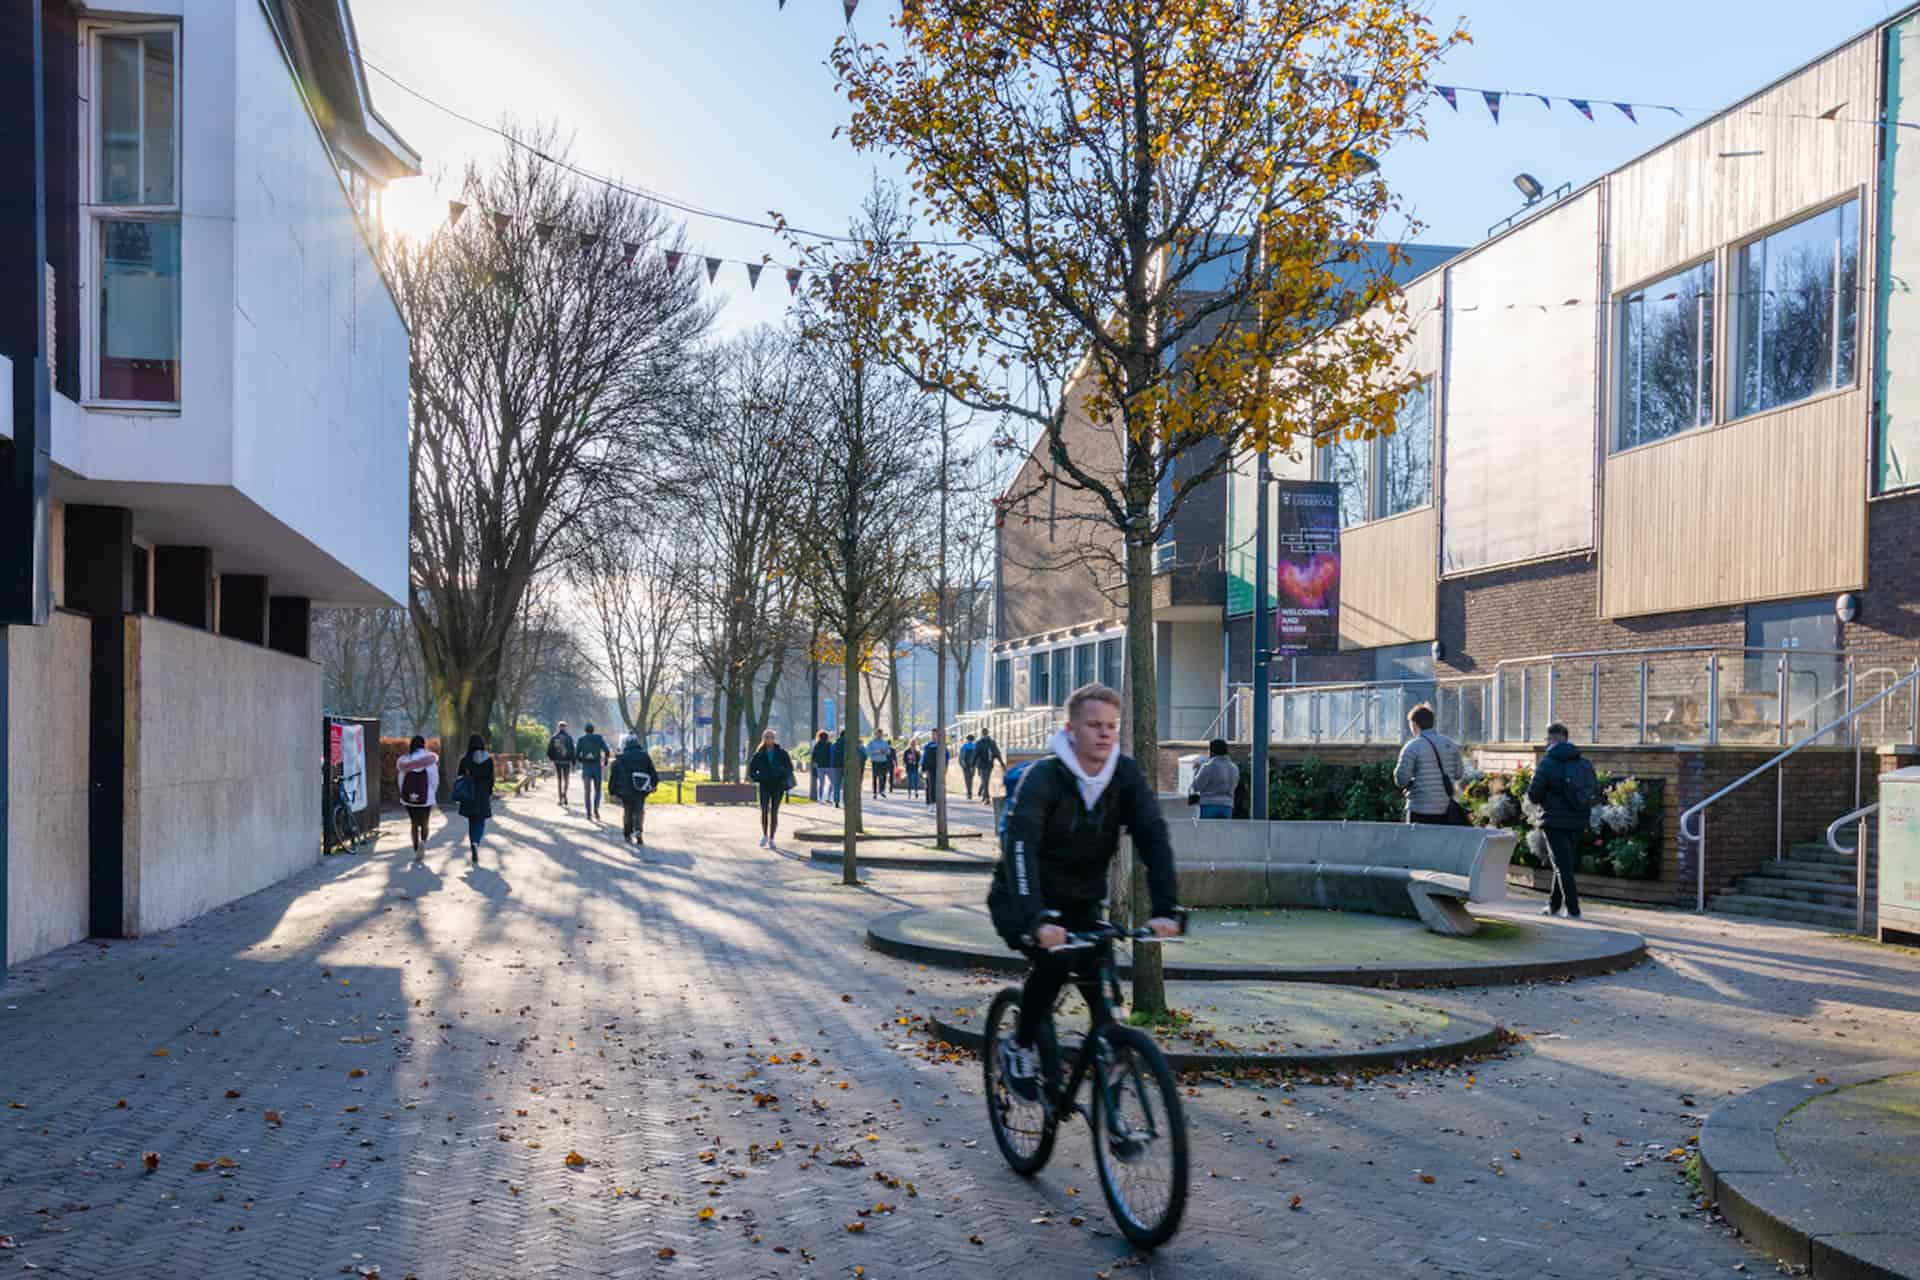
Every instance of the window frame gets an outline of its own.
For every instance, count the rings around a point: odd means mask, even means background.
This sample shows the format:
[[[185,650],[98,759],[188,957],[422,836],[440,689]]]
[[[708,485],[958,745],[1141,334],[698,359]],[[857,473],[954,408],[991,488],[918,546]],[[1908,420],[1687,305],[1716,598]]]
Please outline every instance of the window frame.
[[[1745,412],[1740,407],[1740,389],[1744,369],[1742,316],[1736,286],[1743,282],[1743,256],[1749,248],[1813,220],[1854,204],[1856,288],[1861,288],[1874,266],[1865,256],[1869,253],[1866,194],[1857,184],[1834,198],[1802,209],[1751,234],[1733,240],[1726,245],[1724,278],[1717,301],[1724,314],[1726,354],[1718,374],[1724,424],[1743,422],[1861,389],[1862,366],[1871,358],[1872,332],[1867,333],[1868,349],[1863,353],[1861,333],[1863,325],[1871,331],[1871,308],[1858,298],[1854,308],[1854,343],[1851,375],[1844,381],[1834,379],[1805,396]],[[1836,238],[1833,287],[1830,294],[1835,315],[1829,354],[1829,374],[1836,372],[1842,335],[1838,320],[1840,290],[1838,249],[1840,241]]]
[[[1729,361],[1720,341],[1723,327],[1732,328],[1727,313],[1730,292],[1726,284],[1728,272],[1721,249],[1717,248],[1645,277],[1613,295],[1608,337],[1613,365],[1610,381],[1606,453],[1611,456],[1661,444],[1727,423]],[[1626,363],[1625,339],[1626,308],[1631,298],[1664,281],[1705,267],[1711,268],[1710,287],[1695,300],[1711,300],[1713,316],[1700,326],[1695,348],[1695,395],[1708,398],[1707,419],[1662,437],[1623,445]],[[1705,356],[1712,356],[1712,369],[1707,371]]]
[[[1116,690],[1121,688],[1125,678],[1125,649],[1123,637],[1111,636],[1097,640],[1096,668],[1100,682]],[[1113,678],[1107,679],[1106,658],[1109,651],[1114,655]]]
[[[1438,373],[1426,373],[1419,375],[1408,389],[1408,394],[1424,389],[1427,405],[1428,482],[1425,501],[1390,514],[1383,514],[1386,498],[1386,462],[1388,434],[1377,431],[1370,439],[1348,440],[1343,434],[1314,451],[1313,478],[1320,481],[1334,482],[1331,462],[1335,449],[1362,445],[1366,449],[1364,489],[1366,493],[1367,511],[1363,517],[1349,521],[1342,519],[1341,530],[1369,525],[1432,509],[1435,502],[1437,468],[1438,404]]]
[[[1049,691],[1053,708],[1063,708],[1073,690],[1071,683],[1073,672],[1073,657],[1071,646],[1061,646],[1048,651],[1052,672]],[[1066,677],[1064,681],[1060,679],[1062,675]]]
[[[1029,677],[1026,703],[1029,709],[1051,707],[1050,673],[1051,665],[1049,652],[1042,650],[1027,654]]]
[[[182,23],[176,20],[89,21],[81,24],[81,108],[79,122],[81,253],[78,285],[80,323],[81,403],[84,408],[177,415],[182,408],[179,383],[186,361],[184,184],[184,68]],[[180,374],[176,378],[176,399],[166,401],[112,399],[102,394],[99,363],[104,345],[104,317],[99,300],[106,276],[104,235],[106,224],[113,223],[170,223],[179,228],[180,249],[178,334]],[[173,200],[169,203],[105,203],[100,200],[103,61],[105,37],[140,37],[162,33],[171,37],[175,80],[172,107]],[[143,134],[141,168],[144,176],[145,146]],[[144,101],[144,75],[140,85]]]
[[[1012,658],[994,658],[993,693],[992,707],[1011,709],[1014,689]]]

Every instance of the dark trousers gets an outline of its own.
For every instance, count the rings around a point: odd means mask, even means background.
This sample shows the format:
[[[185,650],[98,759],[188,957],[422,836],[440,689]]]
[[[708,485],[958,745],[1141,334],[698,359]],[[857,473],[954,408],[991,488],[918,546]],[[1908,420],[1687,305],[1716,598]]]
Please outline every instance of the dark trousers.
[[[1408,821],[1414,824],[1444,825],[1452,825],[1448,813],[1427,814],[1409,810]]]
[[[925,799],[927,805],[931,806],[937,803],[937,790],[942,780],[940,771],[936,770],[925,772],[923,776],[926,792]]]
[[[869,764],[872,774],[872,782],[873,794],[877,797],[885,795],[889,772],[884,761],[874,762],[870,760]]]
[[[1049,952],[1036,947],[1022,947],[1032,965],[1023,985],[1016,1038],[1021,1045],[1036,1045],[1040,1029],[1067,982],[1073,979],[1092,980],[1098,977],[1098,949],[1091,948],[1062,952]],[[1094,910],[1089,909],[1063,911],[1061,920],[1055,922],[1070,930],[1088,928],[1095,922]]]
[[[555,762],[555,768],[559,801],[565,804],[569,787],[569,781],[573,766],[571,762]]]
[[[771,839],[777,834],[780,807],[785,793],[779,788],[761,784],[759,790],[760,813],[763,835]]]
[[[973,765],[963,763],[962,768],[963,781],[967,798],[973,799],[974,770]]]
[[[1576,874],[1578,863],[1577,831],[1547,828],[1545,832],[1554,869],[1556,873],[1549,904],[1550,908],[1557,910],[1564,905],[1569,916],[1578,917],[1580,913]]]
[[[412,840],[416,850],[421,849],[428,838],[428,828],[431,811],[431,806],[405,806],[410,821]]]
[[[602,791],[602,772],[600,766],[581,766],[582,797],[589,817],[597,818],[601,807]]]
[[[623,836],[627,838],[640,839],[643,835],[645,797],[626,797],[622,799],[623,811]]]

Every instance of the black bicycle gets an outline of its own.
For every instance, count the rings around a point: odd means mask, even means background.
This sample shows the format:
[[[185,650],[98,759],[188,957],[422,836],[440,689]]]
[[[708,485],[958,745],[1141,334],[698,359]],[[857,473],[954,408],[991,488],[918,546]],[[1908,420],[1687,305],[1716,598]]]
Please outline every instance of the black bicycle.
[[[362,836],[355,811],[344,783],[344,776],[334,775],[330,778],[332,797],[328,807],[327,824],[334,848],[354,849],[360,843]]]
[[[1175,1080],[1164,1055],[1147,1032],[1117,1022],[1112,1011],[1123,1003],[1113,960],[1113,942],[1119,938],[1141,941],[1155,938],[1148,929],[1125,930],[1104,921],[1088,932],[1070,932],[1063,950],[1098,949],[1098,975],[1074,980],[1090,1011],[1090,1027],[1073,1052],[1072,1071],[1062,1079],[1062,1053],[1051,1010],[1045,1018],[1039,1046],[1044,1083],[1038,1101],[1024,1101],[1005,1083],[1000,1057],[1002,1039],[1013,1034],[1019,1015],[1022,990],[1008,987],[996,995],[988,1011],[982,1057],[989,1116],[994,1137],[1009,1165],[1022,1176],[1036,1175],[1052,1154],[1060,1115],[1078,1112],[1091,1126],[1099,1179],[1110,1210],[1125,1236],[1137,1246],[1151,1248],[1166,1242],[1178,1230],[1188,1191],[1188,1135]],[[1083,1082],[1091,1082],[1087,1103],[1078,1100]]]

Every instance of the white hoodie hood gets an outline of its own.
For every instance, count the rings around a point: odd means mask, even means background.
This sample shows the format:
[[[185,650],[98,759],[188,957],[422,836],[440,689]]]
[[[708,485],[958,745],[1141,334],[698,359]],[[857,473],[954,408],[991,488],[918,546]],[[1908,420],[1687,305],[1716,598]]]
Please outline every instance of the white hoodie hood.
[[[1084,769],[1073,749],[1067,731],[1061,728],[1048,740],[1048,748],[1074,775],[1085,807],[1091,811],[1113,778],[1120,754],[1117,743],[1097,774],[1089,775]]]

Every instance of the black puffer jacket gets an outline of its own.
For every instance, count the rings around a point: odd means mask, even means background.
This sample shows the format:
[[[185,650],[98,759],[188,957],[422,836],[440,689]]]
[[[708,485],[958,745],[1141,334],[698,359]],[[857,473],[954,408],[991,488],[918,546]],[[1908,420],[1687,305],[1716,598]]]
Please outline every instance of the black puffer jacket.
[[[1109,869],[1124,825],[1146,867],[1153,915],[1171,917],[1176,908],[1176,882],[1173,853],[1158,801],[1136,761],[1122,755],[1112,778],[1091,811],[1083,803],[1076,777],[1060,759],[1050,755],[1023,769],[1009,798],[1001,852],[987,901],[996,929],[1010,946],[1018,947],[1050,908],[1071,917],[1088,915],[1107,896]]]

